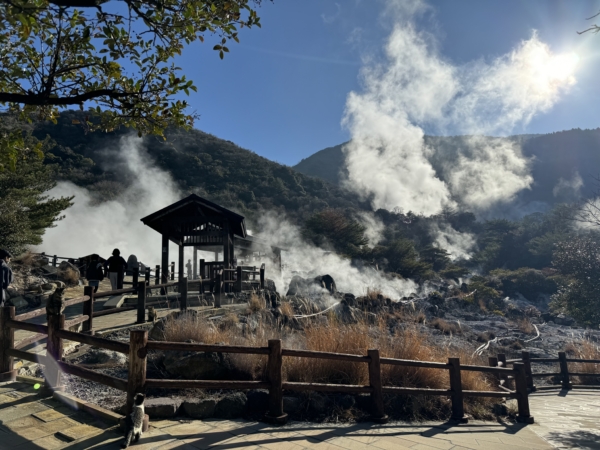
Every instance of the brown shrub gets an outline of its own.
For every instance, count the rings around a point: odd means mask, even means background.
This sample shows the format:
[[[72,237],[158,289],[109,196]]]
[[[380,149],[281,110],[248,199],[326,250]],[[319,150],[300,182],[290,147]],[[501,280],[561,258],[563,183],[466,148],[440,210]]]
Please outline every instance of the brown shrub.
[[[65,283],[73,285],[78,283],[79,279],[79,275],[78,272],[70,267],[67,267],[67,268],[61,271],[60,274],[60,279],[62,279]]]
[[[282,302],[281,303],[280,308],[282,315],[287,317],[290,318],[294,316],[295,312],[293,306],[290,302],[284,301]]]
[[[531,335],[536,333],[534,326],[528,318],[524,318],[519,320],[518,320],[517,324],[518,328],[522,333]]]
[[[600,346],[597,345],[588,340],[584,340],[582,341],[569,343],[565,348],[565,352],[569,353],[572,358],[594,360],[600,360]],[[569,371],[580,373],[589,373],[591,376],[584,376],[576,377],[575,383],[588,385],[593,384],[600,384],[600,364],[592,363],[569,363]]]
[[[15,262],[26,266],[32,266],[34,263],[36,259],[36,255],[29,251],[26,251],[14,259]]]
[[[461,334],[462,330],[458,323],[450,322],[440,318],[436,318],[431,321],[431,326],[441,331],[445,334],[451,335],[452,334]]]
[[[253,292],[250,297],[248,304],[249,304],[249,310],[252,312],[257,312],[265,308],[265,301],[259,297],[256,293]]]

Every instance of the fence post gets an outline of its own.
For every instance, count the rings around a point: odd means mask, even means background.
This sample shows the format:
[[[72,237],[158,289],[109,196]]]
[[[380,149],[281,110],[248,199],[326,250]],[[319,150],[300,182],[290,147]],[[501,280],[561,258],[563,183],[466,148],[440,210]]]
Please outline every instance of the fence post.
[[[215,296],[214,307],[216,308],[220,308],[221,306],[221,288],[222,284],[221,279],[221,271],[216,271],[215,276]]]
[[[235,269],[237,270],[236,275],[237,277],[236,282],[236,291],[238,292],[242,292],[242,266],[239,266]]]
[[[488,363],[490,367],[498,367],[498,358],[496,357],[488,357]],[[494,375],[497,380],[499,384],[500,382],[501,377],[499,375],[501,374],[494,374]]]
[[[90,300],[83,302],[83,310],[82,314],[86,315],[90,318],[82,324],[82,334],[94,335],[93,326],[94,297],[94,288],[91,286],[84,286],[84,296],[88,296]]]
[[[171,262],[170,269],[170,280],[173,281],[174,281],[175,277],[175,262]]]
[[[159,265],[156,265],[155,270],[155,285],[159,285],[160,283],[160,275],[161,269]]]
[[[49,387],[54,390],[62,390],[61,381],[61,372],[57,363],[62,360],[63,350],[62,339],[57,335],[57,331],[64,329],[65,315],[47,314],[48,335],[47,342],[47,353],[48,363],[45,368],[45,372],[46,382]]]
[[[265,265],[264,262],[261,266],[260,271],[260,289],[264,289],[265,287]]]
[[[180,310],[183,311],[187,310],[188,290],[188,278],[186,277],[182,277],[182,278],[179,282],[180,304]]]
[[[270,384],[269,389],[269,410],[265,417],[268,422],[278,424],[285,424],[287,421],[287,415],[283,410],[282,366],[282,352],[281,339],[268,341],[269,352],[267,366],[267,370],[268,380]]]
[[[126,417],[132,412],[135,394],[140,393],[145,394],[146,372],[147,364],[146,366],[148,332],[144,330],[135,330],[130,332],[129,366],[126,411]],[[147,430],[149,421],[148,415],[145,415],[143,427]]]
[[[452,408],[452,414],[451,419],[463,423],[467,423],[468,421],[464,414],[464,398],[462,390],[462,385],[460,363],[460,358],[448,358],[448,364],[450,365],[449,370],[450,384]]]
[[[138,283],[137,288],[138,293],[137,310],[137,324],[141,324],[146,323],[145,317],[146,305],[146,283]]]
[[[57,267],[57,255],[54,255],[53,258],[53,266],[56,267]]]
[[[498,354],[497,356],[498,362],[498,366],[500,367],[507,368],[506,358],[506,354]],[[500,374],[499,379],[500,377],[501,384],[505,387],[510,389],[510,380],[508,380],[507,376],[503,374]],[[501,382],[504,381],[504,383]]]
[[[369,380],[370,387],[372,388],[371,396],[372,406],[372,411],[371,420],[377,423],[387,423],[388,419],[388,415],[385,415],[382,388],[381,373],[380,354],[378,349],[371,349],[367,352],[370,359],[368,364]]]
[[[204,280],[206,278],[205,267],[205,261],[204,259],[200,259],[200,264],[199,273],[200,279]]]
[[[16,378],[17,372],[14,368],[13,361],[13,357],[6,354],[6,349],[14,349],[14,329],[7,326],[8,320],[14,320],[15,314],[15,306],[5,306],[0,309],[0,381],[14,381]]]
[[[559,358],[560,370],[562,382],[562,389],[570,390],[572,386],[571,385],[568,368],[568,364],[566,360],[566,352],[559,352],[558,354]]]
[[[150,267],[146,267],[145,272],[145,284],[148,285],[150,284],[150,278],[151,274],[150,271]]]
[[[530,357],[530,353],[527,351],[522,351],[522,359],[524,366],[527,379],[527,388],[531,391],[529,392],[534,392],[536,391],[536,387],[535,387],[533,378],[532,373]]]
[[[524,362],[513,363],[515,383],[518,407],[518,412],[517,421],[523,423],[531,424],[534,422],[534,418],[530,414],[527,385],[527,376]]]
[[[139,267],[136,267],[132,269],[132,284],[133,288],[136,288],[138,284],[139,278]]]

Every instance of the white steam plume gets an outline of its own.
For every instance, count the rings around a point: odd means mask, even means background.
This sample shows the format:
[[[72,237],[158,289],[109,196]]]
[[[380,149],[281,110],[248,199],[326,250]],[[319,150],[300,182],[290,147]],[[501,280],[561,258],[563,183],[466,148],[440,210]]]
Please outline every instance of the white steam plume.
[[[295,274],[305,278],[328,274],[334,278],[338,291],[359,295],[365,295],[368,289],[374,289],[381,290],[382,294],[389,297],[393,300],[397,300],[419,290],[418,285],[410,280],[389,278],[374,268],[367,267],[359,268],[352,266],[350,260],[342,258],[333,252],[326,252],[319,248],[304,242],[299,229],[284,218],[273,213],[268,213],[261,216],[258,222],[260,232],[257,236],[266,241],[271,245],[275,245],[288,249],[283,254],[284,269],[281,278],[275,277],[277,270],[269,261],[265,262],[269,278],[274,277],[278,290],[284,294],[287,290],[291,279]]]
[[[476,246],[476,239],[473,234],[460,232],[451,227],[450,225],[446,224],[438,225],[436,224],[432,226],[432,233],[436,236],[435,241],[438,246],[448,251],[450,255],[449,256],[452,261],[459,260],[467,260],[471,258],[471,253]]]
[[[396,23],[385,47],[386,60],[380,64],[369,63],[362,69],[363,93],[351,92],[348,96],[343,124],[351,131],[352,139],[344,149],[348,174],[346,185],[371,201],[373,208],[393,209],[398,207],[427,215],[439,213],[445,206],[465,205],[474,210],[483,211],[513,198],[517,192],[530,186],[533,181],[529,171],[529,161],[523,157],[517,144],[475,137],[467,139],[454,157],[445,159],[444,177],[432,167],[431,158],[435,152],[425,144],[423,127],[445,133],[449,130],[468,135],[506,133],[529,122],[535,115],[549,110],[575,81],[573,74],[577,61],[575,55],[553,55],[546,44],[540,41],[536,33],[507,54],[488,62],[482,60],[459,67],[444,60],[437,52],[430,35],[418,32],[412,22],[412,13],[424,9],[424,2],[408,2],[411,8],[405,6],[406,2],[389,2],[402,8],[386,8],[388,14],[396,13]]]
[[[110,161],[111,169],[121,172],[124,178],[132,178],[132,183],[116,199],[96,204],[91,193],[85,189],[68,182],[61,182],[48,193],[55,197],[75,195],[74,205],[65,212],[66,217],[54,227],[47,230],[42,244],[35,250],[67,257],[79,257],[94,253],[107,258],[115,247],[119,249],[126,260],[129,254],[135,254],[141,262],[153,266],[160,263],[161,236],[155,231],[144,225],[140,219],[180,199],[181,195],[170,175],[153,165],[142,146],[143,141],[136,137],[126,137],[121,139],[118,149],[105,152],[106,159]],[[172,252],[177,248],[173,245]]]

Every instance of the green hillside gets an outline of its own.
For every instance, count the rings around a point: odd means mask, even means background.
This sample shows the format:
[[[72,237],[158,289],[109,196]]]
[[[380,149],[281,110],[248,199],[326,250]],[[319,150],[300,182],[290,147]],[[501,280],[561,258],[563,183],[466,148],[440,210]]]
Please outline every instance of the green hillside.
[[[198,130],[186,131],[174,128],[166,133],[166,141],[153,137],[143,137],[143,143],[151,160],[160,168],[170,173],[184,195],[195,193],[250,217],[259,210],[277,210],[299,220],[305,219],[317,211],[329,207],[350,210],[367,209],[355,196],[322,179],[302,174],[289,167],[271,161],[234,144]],[[60,165],[60,178],[86,188],[103,200],[112,198],[127,188],[129,180],[127,175],[118,169],[105,154],[106,149],[119,148],[121,138],[132,132],[126,129],[111,133],[86,133],[82,125],[74,122],[82,118],[82,113],[72,111],[61,114],[58,124],[37,124],[34,134],[39,138],[51,137],[55,143],[50,151],[55,157],[52,161]]]

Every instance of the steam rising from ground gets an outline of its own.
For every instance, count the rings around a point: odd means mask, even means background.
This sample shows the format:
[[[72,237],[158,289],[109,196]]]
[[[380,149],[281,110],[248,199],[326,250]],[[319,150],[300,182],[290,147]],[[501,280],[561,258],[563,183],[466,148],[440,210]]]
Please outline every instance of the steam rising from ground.
[[[285,293],[293,276],[298,275],[305,278],[328,274],[334,278],[338,290],[342,292],[349,292],[358,295],[365,295],[368,289],[381,290],[382,294],[396,300],[419,290],[418,285],[410,280],[389,278],[382,273],[370,267],[359,268],[352,266],[350,260],[342,258],[333,252],[326,252],[319,248],[304,242],[298,228],[281,217],[274,214],[265,214],[258,221],[260,232],[257,236],[273,245],[278,245],[288,250],[283,253],[284,270],[281,277],[276,276],[277,270],[270,262],[266,261],[266,268],[270,278],[273,277],[279,291]]]
[[[425,7],[421,1],[397,2],[386,10],[394,19],[394,26],[385,46],[386,60],[379,64],[370,63],[362,69],[363,93],[351,92],[348,96],[343,124],[351,131],[352,139],[344,149],[348,174],[346,185],[371,202],[374,209],[383,208],[391,210],[397,207],[426,215],[438,214],[444,207],[462,205],[474,211],[484,211],[513,199],[516,194],[533,183],[528,160],[523,157],[518,144],[479,136],[485,134],[508,133],[516,127],[525,125],[537,114],[549,110],[575,81],[573,74],[577,61],[575,55],[554,55],[535,33],[507,54],[489,61],[480,60],[461,67],[453,65],[437,53],[435,40],[429,35],[416,30],[413,20],[414,14]],[[444,133],[471,135],[456,152],[446,155],[435,155],[443,173],[436,172],[430,161],[435,152],[424,143],[424,127]]]
[[[169,174],[154,166],[142,146],[143,141],[136,137],[126,137],[121,139],[119,149],[105,151],[106,160],[110,162],[110,170],[120,172],[124,178],[133,180],[131,185],[114,200],[97,203],[89,191],[68,182],[61,182],[48,193],[55,197],[75,195],[74,205],[65,212],[66,217],[53,228],[48,229],[45,234],[43,244],[36,250],[67,257],[78,257],[96,253],[107,259],[114,248],[119,248],[126,260],[129,254],[135,254],[141,262],[152,266],[160,263],[161,236],[155,231],[144,225],[140,219],[180,199],[181,195],[176,185]]]

